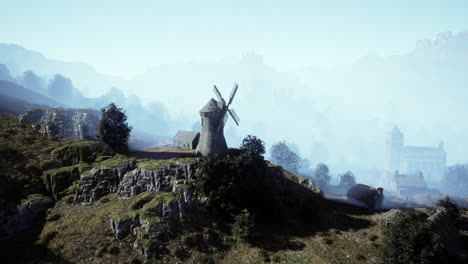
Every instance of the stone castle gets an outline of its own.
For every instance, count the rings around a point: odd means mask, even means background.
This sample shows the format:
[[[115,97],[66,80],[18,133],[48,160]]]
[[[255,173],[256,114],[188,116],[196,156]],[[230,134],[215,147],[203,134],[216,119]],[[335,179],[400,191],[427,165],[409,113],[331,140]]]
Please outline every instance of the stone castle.
[[[393,130],[389,133],[386,144],[387,148],[385,169],[388,175],[394,175],[395,171],[397,171],[401,174],[417,174],[421,172],[426,182],[434,184],[442,180],[446,167],[446,161],[447,153],[445,152],[443,142],[442,142],[436,147],[426,147],[404,146],[404,134],[395,126]]]

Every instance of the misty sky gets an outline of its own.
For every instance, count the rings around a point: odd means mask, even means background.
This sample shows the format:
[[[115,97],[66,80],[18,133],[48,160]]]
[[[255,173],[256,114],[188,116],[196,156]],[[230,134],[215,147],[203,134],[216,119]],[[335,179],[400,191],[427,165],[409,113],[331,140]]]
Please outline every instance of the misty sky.
[[[326,67],[349,63],[367,54],[391,55],[412,51],[416,40],[432,38],[435,33],[448,30],[457,32],[466,28],[468,23],[468,1],[406,1],[252,1],[61,1],[55,0],[33,1],[1,1],[0,43],[15,43],[46,54],[50,57],[68,61],[84,61],[95,67],[99,72],[128,77],[144,72],[147,68],[158,65],[194,61],[215,61],[228,56],[238,56],[245,53],[254,52],[262,55],[266,63],[280,70],[290,70],[310,66]]]

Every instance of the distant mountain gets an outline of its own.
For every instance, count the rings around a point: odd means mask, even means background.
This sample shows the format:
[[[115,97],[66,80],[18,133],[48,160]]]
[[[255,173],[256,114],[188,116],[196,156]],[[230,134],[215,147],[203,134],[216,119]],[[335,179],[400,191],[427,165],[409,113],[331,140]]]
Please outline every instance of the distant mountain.
[[[0,94],[0,112],[2,113],[6,113],[10,114],[17,115],[24,113],[29,109],[32,108],[40,108],[49,107],[44,105],[31,104],[31,103],[24,100],[19,99],[2,94]]]
[[[6,81],[0,81],[0,95],[7,99],[9,98],[13,98],[29,104],[40,105],[54,107],[59,106],[64,107],[65,105],[44,95],[32,91],[14,83]]]
[[[16,82],[16,79],[12,77],[9,70],[5,65],[1,64],[0,65],[0,80],[8,81],[13,83]]]
[[[102,94],[113,86],[119,86],[123,81],[122,79],[117,77],[98,73],[88,64],[80,62],[66,62],[45,57],[44,55],[38,52],[29,50],[21,46],[14,44],[0,44],[0,64],[5,64],[11,72],[12,76],[19,76],[23,74],[23,72],[30,70],[39,75],[44,76],[48,79],[58,73],[71,78],[77,87],[88,96],[97,96]]]

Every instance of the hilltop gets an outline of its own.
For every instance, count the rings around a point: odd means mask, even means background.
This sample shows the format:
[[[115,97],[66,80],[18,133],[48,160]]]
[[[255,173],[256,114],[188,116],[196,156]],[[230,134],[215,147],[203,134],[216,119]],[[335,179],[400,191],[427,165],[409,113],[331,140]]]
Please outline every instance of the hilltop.
[[[215,160],[197,157],[188,151],[162,150],[145,151],[128,155],[117,155],[104,144],[97,141],[83,141],[43,136],[29,126],[18,123],[15,116],[0,114],[1,202],[8,205],[10,216],[2,214],[8,225],[2,225],[2,247],[8,255],[5,263],[30,263],[39,261],[52,263],[161,263],[378,263],[384,224],[373,212],[367,209],[324,199],[321,190],[309,179],[299,177],[263,159],[238,149],[232,149],[227,157]],[[17,212],[11,207],[22,208]]]

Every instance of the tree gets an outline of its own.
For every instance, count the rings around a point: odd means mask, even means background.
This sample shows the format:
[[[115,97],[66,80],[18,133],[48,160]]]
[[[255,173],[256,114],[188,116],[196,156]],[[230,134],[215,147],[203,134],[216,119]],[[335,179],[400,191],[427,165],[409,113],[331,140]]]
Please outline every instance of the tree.
[[[447,196],[443,199],[441,199],[437,201],[436,206],[441,207],[445,209],[448,215],[456,225],[457,221],[461,215],[460,210],[456,202],[453,200],[448,196]]]
[[[349,188],[357,184],[356,183],[356,182],[354,174],[350,171],[348,171],[340,175],[340,181],[339,186],[347,190],[349,190]]]
[[[127,117],[125,113],[122,109],[117,107],[114,103],[110,103],[109,105],[101,109],[101,114],[102,116],[99,125],[99,133],[98,138],[111,147],[115,151],[119,153],[124,153],[128,151],[127,143],[129,138],[132,127],[128,125],[127,121]]]
[[[253,154],[260,157],[261,156],[265,153],[265,143],[260,139],[255,136],[249,135],[247,135],[243,140],[240,147],[242,149],[250,151]]]
[[[315,181],[317,185],[321,188],[328,186],[331,180],[331,178],[329,174],[329,169],[327,165],[323,163],[319,163],[315,169],[314,172]]]
[[[293,173],[297,173],[301,167],[301,159],[299,155],[292,151],[288,145],[285,141],[282,141],[277,143],[273,145],[270,151],[271,158],[272,162],[273,162],[279,165],[292,172]]]
[[[399,213],[395,218],[383,231],[382,245],[379,250],[382,263],[395,264],[413,264],[446,263],[446,253],[439,236],[434,233],[427,219],[427,215],[421,212],[413,211],[404,211]]]

